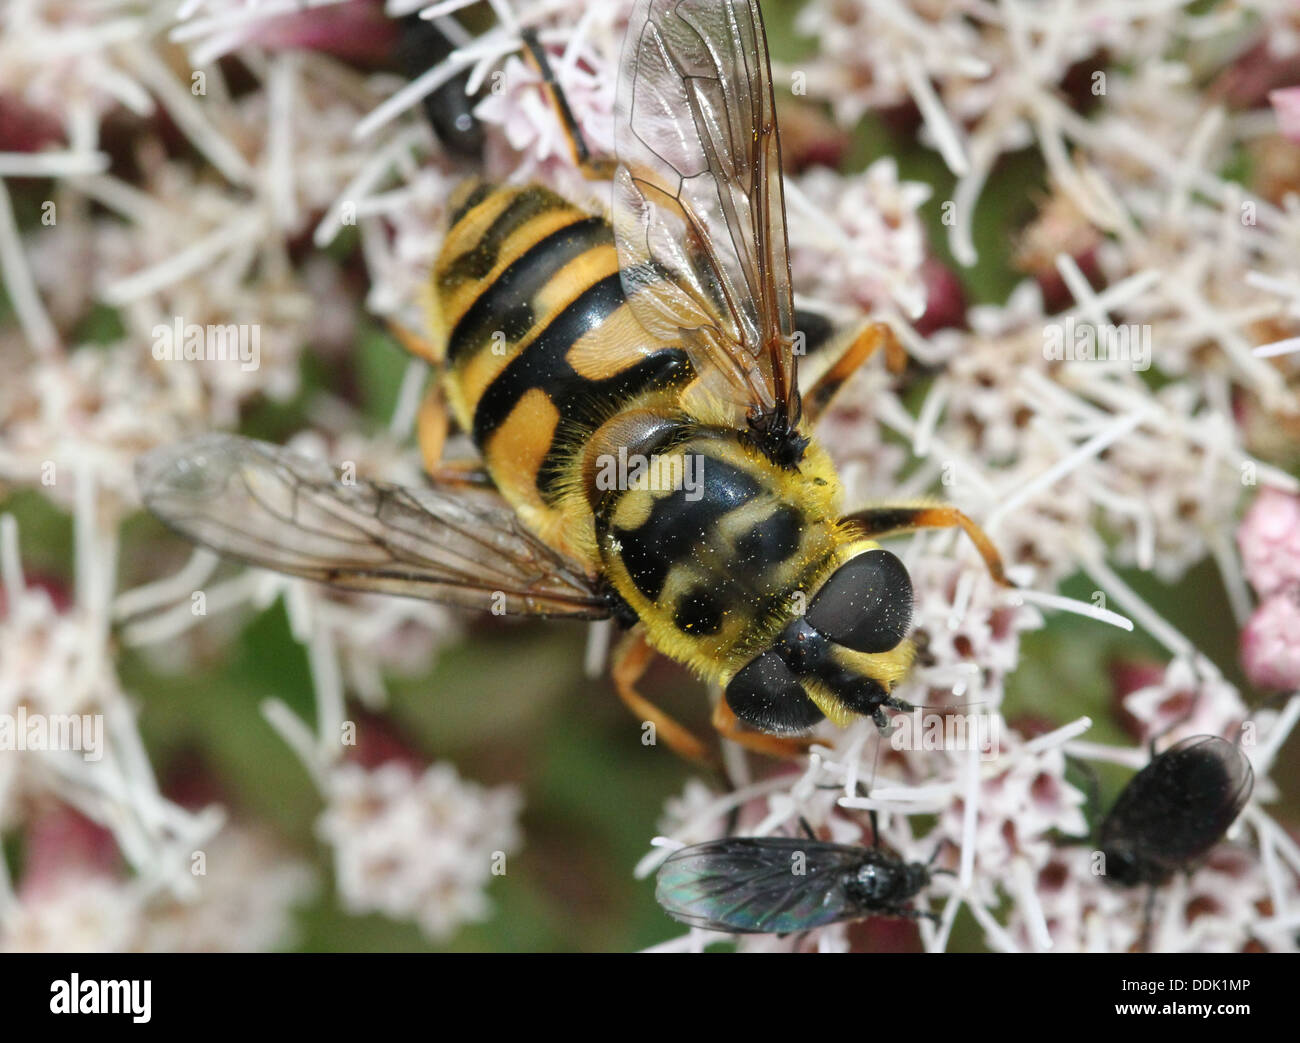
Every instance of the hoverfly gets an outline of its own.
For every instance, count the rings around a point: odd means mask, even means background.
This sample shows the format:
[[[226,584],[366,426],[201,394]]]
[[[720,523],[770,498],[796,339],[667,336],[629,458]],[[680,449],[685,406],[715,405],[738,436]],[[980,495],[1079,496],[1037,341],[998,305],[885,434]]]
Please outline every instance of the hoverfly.
[[[149,455],[138,470],[146,505],[185,536],[250,563],[354,590],[379,591],[519,614],[617,620],[633,629],[616,651],[612,677],[623,701],[679,752],[704,760],[709,748],[638,693],[638,683],[655,649],[724,689],[713,719],[722,734],[767,753],[793,753],[805,747],[795,736],[827,717],[841,724],[860,714],[886,725],[886,708],[906,708],[890,691],[910,666],[911,584],[903,564],[872,538],[922,527],[960,527],[970,535],[997,581],[1005,582],[997,550],[964,513],[936,503],[881,506],[841,516],[835,468],[810,431],[841,385],[877,349],[897,366],[903,354],[886,325],[872,324],[835,341],[844,352],[804,394],[800,393],[778,131],[766,41],[757,0],[640,0],[630,22],[619,76],[612,216],[589,213],[542,187],[468,183],[452,201],[450,229],[431,276],[431,337],[407,337],[405,346],[434,363],[441,375],[420,410],[419,441],[431,485],[417,490],[376,483],[341,484],[329,468],[270,446],[231,436],[209,436]],[[524,46],[543,76],[580,167],[595,178],[608,171],[589,154],[534,36]],[[482,453],[482,467],[470,472],[442,463],[448,408]]]
[[[808,829],[809,837],[727,837],[686,847],[672,853],[657,872],[656,900],[670,916],[691,926],[731,933],[791,933],[872,916],[932,917],[907,905],[930,882],[933,872],[927,863],[908,863],[877,845],[862,847],[817,840]]]

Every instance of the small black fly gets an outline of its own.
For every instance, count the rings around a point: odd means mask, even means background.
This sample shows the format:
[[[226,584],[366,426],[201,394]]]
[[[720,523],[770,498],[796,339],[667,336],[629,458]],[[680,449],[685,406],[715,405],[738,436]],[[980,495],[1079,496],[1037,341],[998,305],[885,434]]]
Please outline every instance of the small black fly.
[[[729,837],[685,847],[673,853],[658,870],[656,900],[670,916],[692,926],[732,933],[790,933],[871,916],[934,917],[907,904],[928,884],[934,872],[927,863],[909,863],[882,848],[845,845],[809,838],[771,836],[767,837]]]

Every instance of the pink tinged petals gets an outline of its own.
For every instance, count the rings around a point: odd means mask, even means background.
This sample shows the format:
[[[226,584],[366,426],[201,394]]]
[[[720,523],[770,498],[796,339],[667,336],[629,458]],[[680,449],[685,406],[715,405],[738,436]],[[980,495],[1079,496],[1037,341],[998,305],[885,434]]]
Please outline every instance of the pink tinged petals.
[[[1237,532],[1237,540],[1246,577],[1260,598],[1266,598],[1290,586],[1300,584],[1300,497],[1266,487],[1260,493],[1245,516]]]
[[[1285,690],[1300,688],[1300,593],[1292,590],[1273,595],[1263,602],[1249,620],[1242,632],[1240,654],[1243,667],[1252,683],[1263,688]]]
[[[70,874],[107,877],[114,874],[121,862],[115,840],[108,830],[68,807],[59,805],[32,822],[26,833],[21,894],[28,898],[47,892]]]
[[[338,6],[321,8],[270,20],[260,24],[250,42],[271,49],[303,49],[325,52],[344,59],[382,61],[391,59],[397,38],[397,23],[384,16],[380,6],[367,0],[356,0]]]
[[[1279,129],[1283,136],[1294,142],[1300,142],[1300,87],[1290,87],[1271,91],[1268,96],[1278,120]]]
[[[963,287],[959,278],[949,267],[933,256],[927,256],[922,265],[920,274],[925,286],[926,302],[925,311],[915,325],[916,331],[925,337],[940,329],[960,329],[966,326],[966,301]]]
[[[0,95],[0,152],[36,152],[48,145],[53,145],[63,140],[63,132],[58,122],[47,113],[32,108],[16,97]]]

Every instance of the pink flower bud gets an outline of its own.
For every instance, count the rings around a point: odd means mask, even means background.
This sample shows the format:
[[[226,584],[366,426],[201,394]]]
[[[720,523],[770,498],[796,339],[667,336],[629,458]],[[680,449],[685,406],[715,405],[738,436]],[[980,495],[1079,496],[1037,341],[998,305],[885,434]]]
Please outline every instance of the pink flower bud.
[[[1260,492],[1238,528],[1237,538],[1246,577],[1259,596],[1264,599],[1289,586],[1300,584],[1300,497],[1267,487]]]
[[[1286,690],[1300,688],[1300,596],[1295,590],[1274,594],[1262,603],[1242,631],[1240,654],[1243,667],[1251,682],[1263,688]]]
[[[1283,136],[1294,142],[1300,142],[1300,86],[1270,91],[1268,96],[1278,120],[1279,129]]]

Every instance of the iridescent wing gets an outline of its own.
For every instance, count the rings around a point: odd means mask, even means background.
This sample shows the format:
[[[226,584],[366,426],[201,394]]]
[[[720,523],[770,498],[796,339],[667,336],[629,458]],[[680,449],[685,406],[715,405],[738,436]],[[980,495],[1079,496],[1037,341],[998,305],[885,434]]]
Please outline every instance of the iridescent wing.
[[[765,34],[757,0],[640,0],[628,26],[616,103],[616,148],[620,166],[615,178],[613,216],[624,290],[632,310],[651,336],[684,345],[707,391],[738,409],[739,417],[777,451],[800,417],[793,347],[794,325],[778,133]]]
[[[732,837],[689,846],[673,853],[662,865],[657,876],[656,899],[667,913],[683,923],[711,930],[738,933],[790,933],[869,915],[849,894],[844,885],[864,856],[861,848],[808,839],[781,837]]]
[[[577,564],[546,545],[522,526],[509,506],[494,493],[429,488],[417,489],[358,479],[344,482],[331,466],[266,443],[226,434],[211,434],[152,451],[137,461],[137,479],[146,507],[184,537],[254,565],[351,590],[415,597],[462,607],[516,614],[597,619],[610,615],[609,606]]]
[[[1156,757],[1128,783],[1101,825],[1099,841],[1103,849],[1119,842],[1139,857],[1162,865],[1179,866],[1200,857],[1220,840],[1247,802],[1253,787],[1253,771],[1244,753],[1235,744],[1211,735],[1197,735],[1184,739]]]

